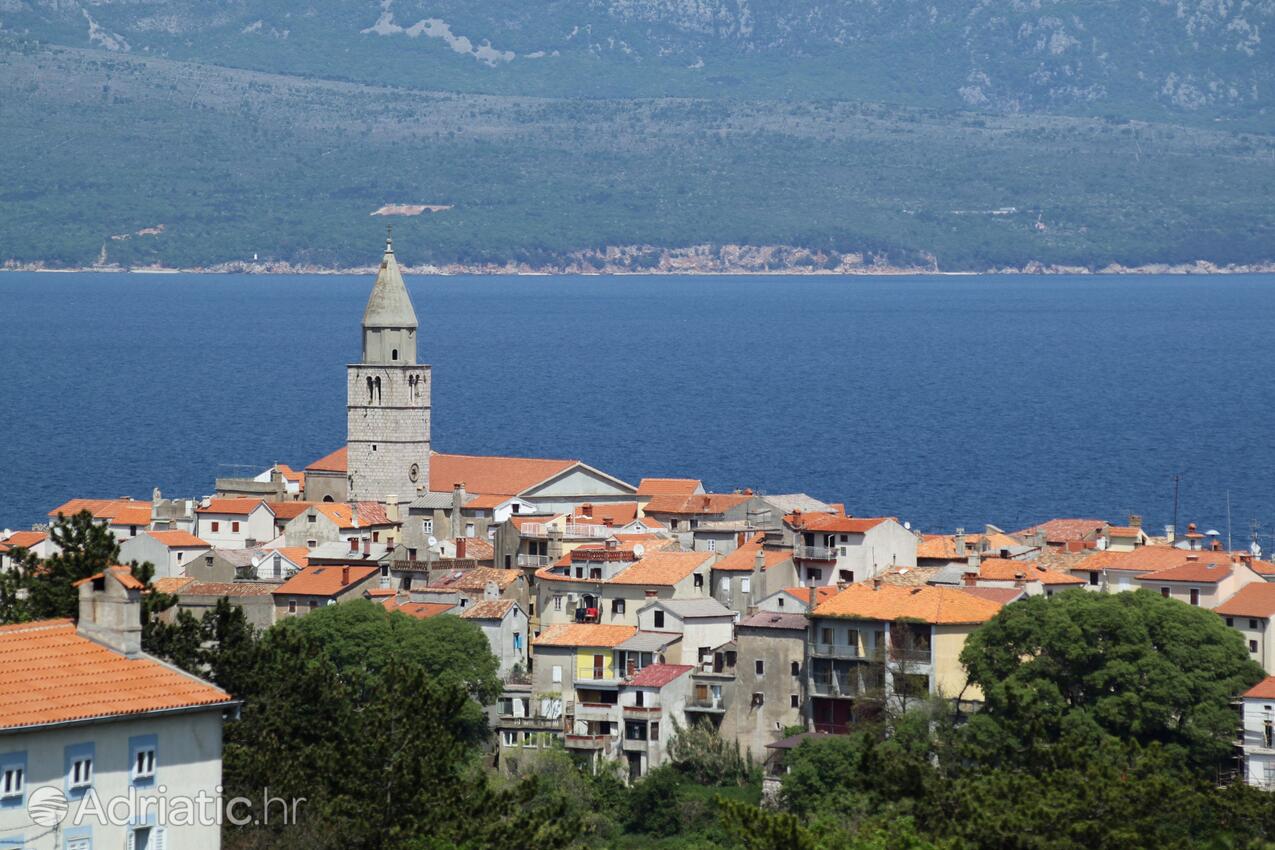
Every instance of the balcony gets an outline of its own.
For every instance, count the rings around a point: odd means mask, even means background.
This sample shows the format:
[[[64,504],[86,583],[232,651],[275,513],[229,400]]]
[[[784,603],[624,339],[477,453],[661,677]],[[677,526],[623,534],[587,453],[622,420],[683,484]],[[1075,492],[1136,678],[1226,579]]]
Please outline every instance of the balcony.
[[[494,725],[498,728],[510,728],[547,731],[560,730],[563,726],[563,717],[553,718],[537,716],[529,717],[523,717],[501,714]]]
[[[574,706],[574,717],[580,721],[607,721],[613,719],[614,713],[617,706],[613,704],[586,702],[577,702]]]
[[[814,694],[818,696],[841,698],[847,698],[859,696],[863,692],[857,680],[842,676],[824,677],[815,676],[811,681],[811,687]]]
[[[834,561],[839,557],[839,551],[836,547],[815,546],[802,544],[798,543],[793,546],[793,557],[809,560]]]
[[[547,555],[525,554],[520,553],[516,557],[516,563],[518,567],[529,568],[543,568],[551,565],[554,561]]]
[[[811,652],[812,656],[834,658],[856,659],[862,657],[858,645],[842,644],[814,643]]]
[[[889,652],[890,660],[897,662],[903,662],[921,664],[927,665],[932,663],[931,650],[927,648],[905,649],[892,647]]]
[[[711,698],[693,698],[686,703],[685,710],[688,713],[717,714],[725,714],[724,698],[715,699]]]
[[[520,532],[522,538],[548,539],[552,533],[561,530],[563,539],[605,539],[615,532],[614,528],[601,524],[568,523],[561,527],[548,525],[544,523],[527,523],[522,526]]]
[[[645,739],[632,739],[626,738],[622,740],[622,749],[626,751],[637,751],[641,752],[647,750],[650,742]]]
[[[606,749],[611,736],[606,734],[587,735],[567,734],[564,737],[564,746],[569,749],[586,750],[602,750]]]
[[[641,721],[652,720],[659,720],[662,713],[660,706],[640,706],[626,705],[622,707],[622,715],[624,719]]]
[[[576,672],[575,686],[579,689],[587,690],[594,689],[604,689],[609,690],[616,689],[624,682],[613,675],[607,676],[604,670],[581,670]]]

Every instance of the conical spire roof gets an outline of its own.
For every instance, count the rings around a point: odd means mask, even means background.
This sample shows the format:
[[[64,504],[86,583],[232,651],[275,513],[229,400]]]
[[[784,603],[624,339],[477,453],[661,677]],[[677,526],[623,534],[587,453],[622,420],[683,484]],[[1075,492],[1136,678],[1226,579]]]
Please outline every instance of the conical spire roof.
[[[364,328],[418,328],[417,319],[394,254],[391,239],[387,236],[386,248],[375,283],[366,307],[362,323]]]

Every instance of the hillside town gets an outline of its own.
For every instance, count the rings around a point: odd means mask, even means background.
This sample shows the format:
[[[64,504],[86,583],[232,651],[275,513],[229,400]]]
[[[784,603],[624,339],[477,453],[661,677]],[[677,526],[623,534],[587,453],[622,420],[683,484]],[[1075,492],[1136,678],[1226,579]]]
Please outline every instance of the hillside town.
[[[549,751],[565,750],[593,771],[617,763],[629,783],[665,764],[678,729],[705,723],[762,767],[772,791],[785,773],[785,755],[810,736],[844,734],[887,701],[942,700],[963,717],[978,713],[984,694],[968,680],[960,656],[972,632],[1021,600],[1070,592],[1112,594],[1142,590],[1209,611],[1237,633],[1268,678],[1236,698],[1236,768],[1244,783],[1275,792],[1275,567],[1256,546],[1232,551],[1217,531],[1189,524],[1151,529],[1139,517],[1059,518],[1017,530],[990,525],[919,534],[905,518],[873,515],[870,507],[748,487],[710,493],[698,479],[650,476],[631,483],[581,460],[463,455],[435,451],[430,441],[432,371],[418,359],[419,324],[389,241],[361,324],[361,357],[347,367],[347,443],[303,465],[276,463],[251,477],[211,479],[208,494],[122,498],[79,492],[48,508],[48,523],[0,537],[0,570],[11,570],[23,557],[57,555],[53,524],[86,512],[119,543],[119,563],[77,584],[79,617],[0,626],[0,847],[36,847],[28,810],[30,790],[42,785],[61,787],[71,800],[92,787],[109,794],[162,784],[172,793],[195,795],[221,781],[221,725],[236,712],[236,697],[141,650],[142,612],[150,589],[178,599],[161,617],[201,616],[228,600],[257,630],[359,600],[414,619],[456,617],[481,629],[497,662],[502,691],[486,709],[492,735],[485,761],[493,771],[515,775]],[[217,825],[176,826],[145,822],[64,832],[62,847],[217,848]],[[154,565],[149,586],[133,576],[132,563]]]

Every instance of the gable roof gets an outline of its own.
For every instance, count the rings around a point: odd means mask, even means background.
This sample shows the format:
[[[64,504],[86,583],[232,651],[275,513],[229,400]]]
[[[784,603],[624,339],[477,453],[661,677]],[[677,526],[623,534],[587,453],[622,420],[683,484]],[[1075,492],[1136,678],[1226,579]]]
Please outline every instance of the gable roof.
[[[152,589],[157,593],[162,594],[178,594],[182,589],[196,581],[195,577],[187,576],[174,576],[172,577],[162,577],[152,579],[151,584]]]
[[[41,531],[17,531],[0,541],[0,551],[17,548],[31,548],[43,542],[48,538],[48,533]]]
[[[196,509],[196,513],[203,513],[233,515],[250,515],[258,506],[265,505],[270,510],[268,503],[261,499],[251,498],[215,498],[207,500],[207,504],[201,503]]]
[[[803,531],[862,534],[891,519],[887,517],[876,517],[862,518],[824,512],[811,513],[807,512],[787,514],[784,521],[794,528]]]
[[[348,472],[348,446],[343,446],[305,467],[305,473],[321,472],[344,473]]]
[[[1035,561],[1025,561],[997,558],[986,558],[981,561],[978,572],[979,578],[992,581],[1015,581],[1020,573],[1026,581],[1035,581],[1045,585],[1085,585],[1084,579],[1059,571],[1049,569]]]
[[[343,529],[358,527],[363,528],[374,526],[395,525],[389,518],[383,504],[372,501],[360,501],[352,503],[317,503],[312,506],[316,512],[321,513]]]
[[[1225,616],[1236,616],[1269,619],[1275,616],[1275,584],[1263,581],[1251,583],[1243,587],[1214,609],[1217,614]]]
[[[450,603],[422,602],[399,602],[394,599],[387,599],[384,603],[384,607],[391,611],[398,612],[419,619],[426,619],[451,612],[456,606]]]
[[[1230,557],[1192,560],[1185,560],[1182,564],[1151,572],[1146,572],[1135,576],[1135,580],[1142,582],[1184,582],[1202,584],[1214,584],[1230,576],[1234,570]],[[1205,553],[1188,553],[1192,554],[1207,554]]]
[[[209,544],[191,533],[183,530],[153,530],[148,532],[150,536],[169,548],[211,548]]]
[[[565,647],[596,647],[613,648],[637,633],[637,628],[633,626],[618,625],[578,624],[571,623],[551,626],[542,631],[532,642],[534,646]]]
[[[643,497],[664,496],[690,496],[703,491],[703,486],[701,480],[686,478],[663,478],[645,477],[640,480],[636,495]]]
[[[274,595],[299,595],[334,596],[369,579],[379,573],[379,568],[374,566],[325,566],[311,567],[307,566],[273,590]],[[342,581],[343,573],[348,570],[348,583]]]
[[[0,627],[0,728],[12,729],[58,723],[121,717],[186,708],[232,704],[230,695],[210,684],[168,666],[148,656],[126,657],[78,634],[72,621],[60,618]]]
[[[975,552],[996,551],[1019,548],[1025,544],[1011,535],[1001,532],[994,532],[990,534],[966,534],[966,555],[958,555],[955,535],[927,534],[918,542],[916,556],[918,558],[957,560]],[[985,541],[987,548],[982,548]]]
[[[836,588],[831,586],[819,586],[814,588],[804,587],[794,587],[784,588],[782,592],[794,597],[804,603],[809,602],[811,598],[811,590],[815,592],[814,603],[816,607],[821,603],[832,597],[838,592]]]
[[[441,577],[436,578],[428,585],[428,589],[443,589],[470,591],[484,591],[488,582],[495,582],[500,590],[504,590],[524,575],[521,570],[489,567],[477,567],[472,569],[458,570]]]
[[[739,628],[757,628],[805,631],[810,622],[803,613],[758,611],[737,623]]]
[[[715,571],[753,571],[756,566],[756,558],[759,551],[763,553],[763,569],[767,570],[792,559],[792,549],[766,549],[763,545],[764,534],[757,534],[749,541],[738,547],[712,566]]]
[[[1080,541],[1095,535],[1109,525],[1106,520],[1096,519],[1056,518],[1014,533],[1019,537],[1043,533],[1046,543],[1057,544]]]
[[[311,507],[319,503],[303,501],[286,501],[282,502],[272,501],[268,501],[267,503],[277,520],[291,520],[305,512]]]
[[[919,587],[905,587],[883,584],[878,587],[864,584],[850,586],[818,606],[812,614],[819,617],[840,617],[884,621],[913,619],[934,624],[976,624],[985,622],[995,616],[1002,606],[998,603],[964,593],[955,588],[927,586]]]
[[[690,665],[664,664],[657,663],[648,665],[627,679],[625,683],[628,686],[639,687],[662,688],[694,668]]]
[[[132,574],[131,567],[122,565],[113,565],[100,572],[74,582],[72,586],[77,588],[89,582],[109,576],[126,589],[135,590],[144,590],[146,586]]]
[[[251,597],[270,596],[279,586],[272,583],[253,581],[225,582],[199,582],[195,581],[178,589],[182,597],[198,596],[219,597]]]
[[[478,602],[465,608],[460,615],[463,619],[492,619],[499,620],[504,618],[515,605],[514,600],[486,600]]]
[[[1275,699],[1275,676],[1269,676],[1241,695],[1245,698],[1266,699]]]
[[[463,483],[467,493],[513,496],[579,463],[574,460],[566,460],[431,453],[429,465],[429,489],[434,492],[451,492],[457,483]]]
[[[645,585],[673,585],[683,580],[697,569],[709,563],[713,557],[713,553],[701,552],[678,552],[657,551],[649,552],[641,559],[618,573],[608,581],[612,584]]]
[[[688,619],[710,617],[733,616],[734,612],[717,600],[711,597],[701,598],[654,600],[645,607],[661,607],[683,619]]]
[[[51,518],[61,515],[69,517],[87,510],[94,518],[108,520],[109,524],[124,525],[148,525],[152,517],[152,504],[148,501],[142,501],[129,498],[120,499],[71,499],[48,513]]]
[[[602,524],[609,520],[612,526],[619,527],[629,524],[637,519],[638,506],[636,502],[596,503],[583,503],[575,509],[570,521],[585,524]]]
[[[1025,596],[1025,589],[1017,587],[977,587],[959,586],[958,590],[967,594],[997,603],[1001,605],[1007,605]]]
[[[1144,546],[1132,551],[1118,552],[1108,550],[1095,552],[1071,567],[1072,571],[1090,572],[1106,570],[1116,570],[1143,573],[1160,571],[1188,563],[1194,555],[1195,561],[1201,563],[1231,563],[1231,555],[1225,552],[1178,549],[1170,546]]]
[[[751,499],[752,494],[696,494],[688,496],[676,495],[659,495],[652,497],[644,509],[646,514],[657,513],[683,515],[704,515],[721,514]]]

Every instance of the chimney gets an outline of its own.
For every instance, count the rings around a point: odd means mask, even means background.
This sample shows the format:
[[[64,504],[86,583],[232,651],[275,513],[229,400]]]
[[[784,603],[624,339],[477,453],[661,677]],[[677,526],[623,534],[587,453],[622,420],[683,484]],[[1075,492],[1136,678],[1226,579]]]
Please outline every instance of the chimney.
[[[342,567],[341,582],[342,587],[348,586],[350,582],[350,567],[346,565]]]
[[[1214,538],[1211,542],[1210,547],[1212,551],[1219,551],[1223,548],[1220,539]]]
[[[846,582],[840,579],[836,584],[837,591],[840,592],[845,590],[847,586]]]
[[[962,558],[966,557],[967,551],[964,528],[957,528],[954,537],[956,558]]]
[[[872,587],[874,591],[879,591],[882,584],[882,580],[878,577],[874,577],[872,580]]]
[[[466,555],[467,542],[465,537],[459,537],[455,539],[455,555],[456,559],[464,559]]]
[[[371,538],[366,536],[363,540],[363,556],[370,556]]]
[[[981,554],[977,551],[973,551],[968,553],[966,558],[968,567],[977,573],[981,570]]]
[[[1025,573],[1021,571],[1017,571],[1014,575],[1014,586],[1017,588],[1021,588],[1025,586],[1026,577]]]
[[[467,496],[464,482],[457,482],[453,484],[452,505],[452,521],[453,525],[459,525],[461,521],[461,512],[464,504],[467,500]]]
[[[1135,515],[1131,514],[1128,518],[1128,525],[1135,529],[1141,529],[1142,525],[1143,519],[1140,515]]]
[[[349,546],[349,551],[353,553],[358,551],[359,547],[359,541],[357,537],[351,537],[349,540],[350,548]]]
[[[142,603],[140,583],[133,579],[129,567],[113,566],[98,575],[78,582],[79,610],[77,633],[126,656],[133,657],[140,655],[142,631],[141,616]]]
[[[580,511],[582,516],[590,519],[593,515],[593,505],[590,503],[584,503],[581,507]]]
[[[1164,530],[1166,540],[1170,545],[1175,542],[1176,530],[1173,525],[1165,525]]]
[[[397,495],[392,494],[385,496],[385,511],[387,519],[392,523],[396,524],[400,522],[400,508]]]
[[[974,571],[967,571],[963,573],[963,584],[967,587],[972,587],[977,586],[978,572]]]
[[[1199,561],[1199,555],[1195,553],[1191,553],[1186,556],[1186,560],[1190,562],[1194,562]]]
[[[765,566],[765,554],[763,548],[759,548],[756,553],[754,561],[754,569],[759,572],[764,570]]]

